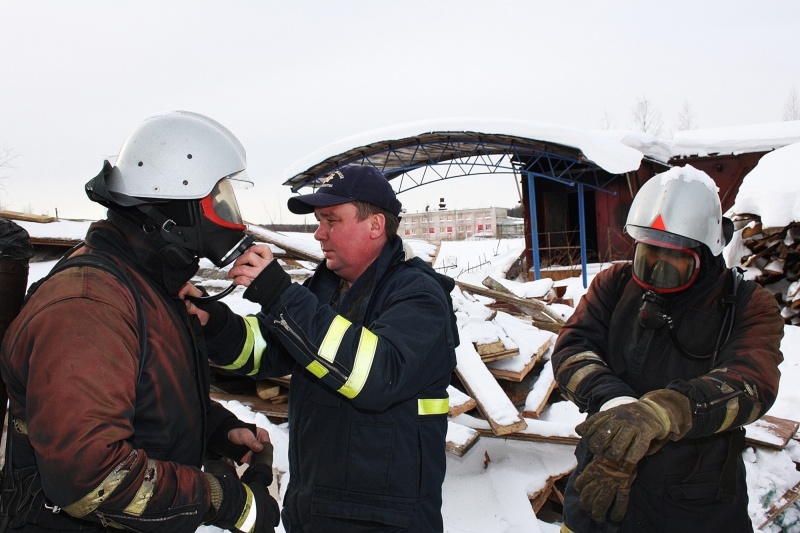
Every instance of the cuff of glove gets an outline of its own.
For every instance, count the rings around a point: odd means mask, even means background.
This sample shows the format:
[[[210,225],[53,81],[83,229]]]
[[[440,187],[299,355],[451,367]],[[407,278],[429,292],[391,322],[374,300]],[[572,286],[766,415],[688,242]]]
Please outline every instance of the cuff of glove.
[[[242,458],[250,449],[247,445],[235,444],[228,439],[228,432],[232,429],[243,427],[248,428],[254,435],[258,435],[256,425],[243,422],[234,417],[230,417],[221,423],[213,432],[209,438],[208,445],[209,451],[240,463]]]
[[[638,401],[638,399],[634,397],[628,396],[619,396],[611,399],[607,401],[600,407],[599,412],[602,412],[617,406]]]
[[[667,438],[673,441],[681,439],[691,430],[693,423],[693,411],[689,398],[679,392],[669,389],[658,389],[642,396],[641,401],[647,403],[654,409],[658,411],[660,418],[669,426],[669,433],[662,438]]]
[[[255,303],[260,304],[264,312],[269,312],[270,308],[277,302],[281,295],[291,284],[291,278],[283,269],[280,265],[277,260],[273,260],[267,266],[252,282],[243,295],[244,298]]]

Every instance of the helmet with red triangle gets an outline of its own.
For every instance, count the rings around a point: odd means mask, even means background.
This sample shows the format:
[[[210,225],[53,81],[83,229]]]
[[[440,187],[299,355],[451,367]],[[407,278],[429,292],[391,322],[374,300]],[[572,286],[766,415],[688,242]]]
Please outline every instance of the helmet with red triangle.
[[[701,245],[706,245],[714,256],[719,255],[726,244],[723,232],[723,219],[717,185],[707,174],[689,165],[682,167],[675,167],[648,180],[641,188],[633,200],[624,230],[635,239],[648,238],[688,248],[695,248]]]
[[[699,271],[701,254],[698,253],[701,246],[707,247],[714,256],[720,255],[726,243],[721,206],[716,185],[706,173],[687,165],[683,167],[676,167],[655,176],[644,184],[633,200],[624,230],[636,240],[633,274],[636,281],[645,288],[659,292],[675,292],[687,288],[695,279]]]

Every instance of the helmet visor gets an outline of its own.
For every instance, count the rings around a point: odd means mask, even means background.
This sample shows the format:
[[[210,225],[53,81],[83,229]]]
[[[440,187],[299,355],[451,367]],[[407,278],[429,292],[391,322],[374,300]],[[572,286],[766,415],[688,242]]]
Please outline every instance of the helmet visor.
[[[693,283],[699,272],[700,263],[699,256],[693,249],[683,248],[665,243],[646,240],[636,240],[633,264],[633,277],[643,288],[663,293],[677,292],[685,289]]]
[[[204,215],[213,222],[223,227],[242,231],[246,229],[243,223],[234,192],[234,188],[229,178],[225,178],[216,183],[210,194],[201,200],[201,207]]]

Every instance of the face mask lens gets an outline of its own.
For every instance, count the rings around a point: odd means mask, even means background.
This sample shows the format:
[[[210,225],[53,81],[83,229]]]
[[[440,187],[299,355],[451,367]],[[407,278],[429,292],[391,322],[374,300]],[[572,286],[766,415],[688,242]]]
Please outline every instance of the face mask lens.
[[[687,288],[695,279],[699,270],[699,257],[695,251],[689,249],[665,246],[662,242],[657,245],[637,240],[633,264],[633,273],[635,278],[644,288],[659,292],[675,292]]]
[[[221,226],[232,229],[245,230],[231,182],[227,178],[219,181],[209,195],[202,200],[201,203],[204,215],[212,221]]]

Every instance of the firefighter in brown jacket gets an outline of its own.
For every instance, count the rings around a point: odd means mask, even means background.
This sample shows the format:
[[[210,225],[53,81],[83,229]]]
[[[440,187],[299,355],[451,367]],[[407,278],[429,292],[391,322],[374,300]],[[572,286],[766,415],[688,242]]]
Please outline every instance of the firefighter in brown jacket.
[[[776,301],[769,292],[726,266],[721,253],[734,228],[722,216],[716,185],[706,174],[688,166],[672,169],[647,181],[633,200],[625,229],[635,240],[633,264],[619,264],[599,273],[560,333],[552,357],[554,373],[562,393],[590,416],[575,428],[582,438],[575,453],[579,463],[569,479],[564,502],[564,532],[751,532],[745,469],[741,455],[745,445],[743,427],[764,415],[776,399],[779,381],[780,347],[784,324]]]
[[[230,182],[247,180],[244,149],[226,128],[204,116],[188,112],[172,112],[147,118],[126,140],[113,167],[107,162],[100,174],[85,185],[88,196],[108,208],[107,219],[91,224],[82,247],[72,254],[93,262],[60,270],[38,286],[6,334],[0,354],[0,369],[10,397],[10,444],[0,507],[5,528],[27,531],[130,529],[134,531],[193,532],[203,523],[235,531],[272,531],[278,520],[278,507],[267,491],[273,472],[264,464],[250,465],[242,476],[205,473],[201,468],[207,454],[247,462],[269,445],[266,431],[244,423],[209,398],[209,367],[198,320],[187,313],[177,291],[196,273],[201,256],[222,267],[234,260],[249,243]]]

